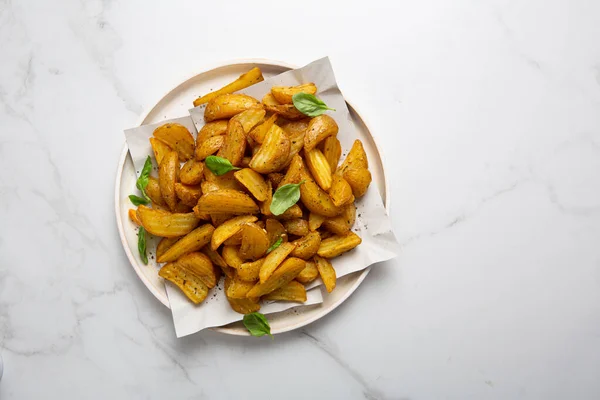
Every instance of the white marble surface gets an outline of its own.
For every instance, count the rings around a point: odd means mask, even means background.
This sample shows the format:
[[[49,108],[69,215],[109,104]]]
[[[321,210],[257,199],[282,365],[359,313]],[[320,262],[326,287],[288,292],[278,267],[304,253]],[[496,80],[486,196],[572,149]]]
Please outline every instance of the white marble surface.
[[[0,0],[0,350],[5,363],[0,399],[287,399],[551,399],[600,397],[600,45],[600,3],[596,1],[510,1],[446,0],[344,2],[306,1],[232,2],[112,0],[90,1]],[[207,332],[176,340],[169,313],[139,282],[122,251],[114,222],[113,187],[123,134],[167,89],[208,64],[240,57],[264,57],[302,64],[325,55],[331,56],[341,88],[365,114],[385,152],[391,185],[393,221],[401,244],[401,258],[373,271],[352,298],[331,315],[305,329],[269,340],[233,337]]]

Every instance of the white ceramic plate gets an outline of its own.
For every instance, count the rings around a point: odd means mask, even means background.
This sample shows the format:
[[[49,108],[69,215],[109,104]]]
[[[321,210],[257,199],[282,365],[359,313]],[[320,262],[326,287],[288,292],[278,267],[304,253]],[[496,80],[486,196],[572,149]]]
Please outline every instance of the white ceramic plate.
[[[188,79],[174,88],[158,101],[140,120],[139,125],[150,124],[187,115],[193,101],[197,96],[219,88],[236,79],[240,75],[255,66],[260,67],[265,78],[273,76],[297,67],[281,62],[258,59],[249,59],[230,62],[211,68]],[[123,247],[135,271],[141,280],[157,299],[169,308],[169,303],[163,281],[158,275],[156,269],[140,263],[137,257],[137,236],[134,224],[128,218],[128,211],[132,206],[128,198],[135,186],[136,174],[126,143],[119,161],[115,191],[115,201],[117,225]],[[333,310],[352,294],[367,275],[370,268],[338,278],[336,288],[332,293],[324,295],[324,302],[318,305],[302,307],[270,315],[269,320],[273,334],[286,332],[302,327],[324,316]],[[381,154],[364,120],[348,101],[348,107],[355,123],[369,159],[370,169],[374,181],[378,184],[385,207],[389,205],[387,181],[384,172]],[[240,322],[212,329],[224,333],[236,335],[248,335],[247,331]]]

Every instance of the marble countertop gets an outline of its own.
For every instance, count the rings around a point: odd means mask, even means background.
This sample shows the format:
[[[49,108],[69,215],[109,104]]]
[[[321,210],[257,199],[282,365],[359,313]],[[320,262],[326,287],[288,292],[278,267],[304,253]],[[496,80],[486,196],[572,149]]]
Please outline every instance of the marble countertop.
[[[600,27],[600,3],[589,1],[394,1],[346,2],[341,6],[322,1],[211,2],[119,0],[0,0],[0,350],[5,366],[0,386],[0,399],[381,399],[551,399],[600,397]],[[124,142],[123,129],[135,125],[141,114],[173,86],[204,67],[230,58],[265,57],[301,65],[328,54],[342,90],[364,112],[384,152],[391,186],[391,214],[400,244],[400,258],[374,269],[354,295],[335,312],[301,330],[268,339],[231,337],[209,331],[176,340],[169,311],[151,296],[130,267],[119,240],[114,217],[113,193],[117,162]]]

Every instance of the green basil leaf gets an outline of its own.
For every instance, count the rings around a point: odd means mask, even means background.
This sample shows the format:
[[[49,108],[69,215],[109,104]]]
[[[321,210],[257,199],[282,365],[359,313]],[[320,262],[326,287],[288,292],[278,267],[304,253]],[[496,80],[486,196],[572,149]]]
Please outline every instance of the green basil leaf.
[[[244,325],[248,330],[252,336],[260,337],[266,335],[272,336],[270,326],[266,318],[263,314],[256,312],[244,315],[243,320]]]
[[[235,170],[239,170],[240,168],[233,166],[230,161],[225,158],[220,157],[216,156],[208,156],[205,160],[205,164],[208,169],[216,175],[220,176],[230,171]]]
[[[292,100],[295,107],[297,109],[302,113],[308,116],[313,117],[319,116],[328,110],[336,111],[337,110],[328,107],[323,101],[319,99],[315,96],[311,94],[305,93],[300,92],[293,95]]]
[[[268,254],[277,248],[282,244],[283,240],[283,238],[281,237],[277,239],[277,241],[272,244],[268,249],[266,253],[267,254]]]
[[[270,212],[277,216],[282,214],[288,209],[292,206],[297,203],[300,198],[300,186],[305,182],[303,181],[297,184],[288,184],[284,185],[278,189],[276,191],[273,195],[272,200],[270,207]]]
[[[148,264],[148,260],[146,252],[146,231],[144,227],[140,227],[138,233],[138,250],[144,264]]]
[[[136,187],[145,194],[145,188],[147,187],[149,180],[150,173],[152,168],[152,162],[150,156],[148,156],[142,169],[140,176],[137,180],[136,183]]]
[[[137,206],[144,204],[144,205],[149,203],[149,200],[146,199],[135,195],[130,195],[129,198],[132,203]]]

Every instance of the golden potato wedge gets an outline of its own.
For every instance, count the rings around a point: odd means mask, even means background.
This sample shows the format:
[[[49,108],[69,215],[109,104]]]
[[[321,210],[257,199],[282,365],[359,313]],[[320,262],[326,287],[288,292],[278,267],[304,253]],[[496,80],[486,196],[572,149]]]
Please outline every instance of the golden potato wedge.
[[[334,234],[326,230],[322,230],[321,232],[320,230],[321,240],[322,241],[333,236],[334,236]]]
[[[207,94],[196,99],[193,103],[195,107],[204,104],[221,95],[234,93],[264,80],[261,70],[256,66],[249,71],[239,76],[239,78],[218,90]]]
[[[226,296],[233,299],[241,299],[246,298],[247,293],[252,289],[255,284],[254,282],[245,281],[241,279],[237,275],[232,279],[231,279],[230,283],[226,291]]]
[[[353,249],[359,245],[362,241],[360,237],[353,232],[351,230],[347,235],[343,236],[335,235],[321,241],[321,244],[317,253],[319,256],[327,258],[333,258],[342,254],[343,253]]]
[[[164,142],[152,136],[149,140],[155,156],[156,162],[159,167],[164,157],[168,152],[172,151],[171,147]]]
[[[273,187],[277,187],[282,180],[283,180],[284,176],[282,173],[275,172],[267,175],[268,180],[270,181]]]
[[[328,217],[333,217],[339,215],[342,210],[340,207],[335,206],[327,193],[322,190],[311,178],[305,180],[304,184],[300,185],[301,198],[300,199],[306,208],[313,213],[319,214]]]
[[[220,150],[225,142],[225,138],[224,134],[219,136],[215,136],[208,138],[201,143],[196,149],[195,154],[195,158],[200,161],[206,159],[208,156],[213,155]]]
[[[254,141],[255,143],[262,144],[267,134],[277,119],[278,115],[277,114],[273,114],[266,120],[261,124],[255,127],[248,133],[248,137]]]
[[[314,261],[306,261],[306,266],[298,275],[295,279],[299,282],[304,283],[302,284],[307,284],[315,280],[319,276],[319,272]]]
[[[281,125],[282,128],[290,138],[299,136],[304,137],[305,134],[310,122],[310,118],[305,118],[301,120],[287,122]]]
[[[265,300],[276,301],[285,301],[302,302],[306,302],[307,298],[306,290],[304,286],[296,280],[293,280],[288,283],[266,295],[261,298]]]
[[[227,131],[228,124],[229,120],[216,120],[205,124],[198,133],[196,141],[196,151],[203,142],[212,137],[224,135]]]
[[[152,176],[150,176],[145,191],[148,196],[154,204],[161,206],[165,206],[167,205],[162,196],[159,183],[159,180]]]
[[[253,157],[250,163],[250,167],[254,170],[260,173],[266,174],[277,171],[284,166],[290,151],[290,140],[282,129],[276,125],[272,125],[263,142],[258,151]]]
[[[303,214],[302,210],[298,204],[294,204],[283,213],[283,214],[276,216],[276,218],[283,221],[284,220],[289,220],[301,218]]]
[[[281,237],[283,242],[287,242],[288,238],[287,233],[284,227],[280,222],[275,219],[270,218],[265,221],[265,229],[269,238],[269,246],[273,245]]]
[[[341,207],[349,203],[353,202],[355,198],[353,194],[352,188],[348,182],[341,176],[342,175],[337,173],[332,176],[332,183],[331,187],[329,191],[329,195],[334,205],[338,207]]]
[[[306,164],[312,175],[317,183],[323,190],[328,191],[332,184],[332,172],[330,167],[328,161],[323,154],[318,148],[315,148],[307,152],[305,149],[305,156]]]
[[[216,285],[217,281],[213,264],[207,256],[201,252],[191,252],[180,257],[175,263],[179,266],[190,272],[200,279],[208,288],[212,288]]]
[[[267,192],[269,188],[262,175],[249,168],[244,168],[234,173],[234,177],[259,201],[265,201],[267,197]]]
[[[330,167],[332,173],[334,173],[336,170],[341,156],[342,150],[340,142],[337,138],[337,136],[329,136],[322,141],[322,150],[323,154],[327,160]]]
[[[275,113],[284,118],[290,120],[299,120],[307,117],[299,111],[293,104],[280,104],[274,105],[264,104],[264,106],[267,111]],[[264,103],[264,97],[263,100]]]
[[[201,184],[201,189],[202,193],[207,193],[219,190],[222,188],[217,183],[208,181],[203,181]]]
[[[346,221],[344,217],[341,214],[340,216],[328,218],[323,222],[322,227],[331,232],[339,236],[343,236],[349,232],[351,227]]]
[[[132,209],[129,209],[128,214],[129,217],[132,222],[139,226],[141,225],[141,221],[138,218],[136,210]]]
[[[259,297],[267,294],[281,287],[294,279],[305,267],[305,261],[298,258],[291,257],[284,261],[270,276],[266,281],[258,283],[247,293],[246,297],[249,298]]]
[[[317,252],[320,246],[321,238],[319,232],[309,232],[308,234],[297,240],[291,243],[295,244],[295,249],[291,252],[290,256],[307,260],[314,256]]]
[[[328,115],[324,114],[311,119],[304,138],[304,147],[306,151],[310,151],[316,147],[319,143],[328,137],[337,135],[339,128],[334,119]]]
[[[309,232],[308,223],[305,219],[297,218],[283,221],[283,224],[287,231],[289,235],[290,234],[298,236],[306,236]]]
[[[213,225],[213,226],[218,227],[235,216],[234,214],[211,213],[210,216],[211,221]]]
[[[368,169],[364,168],[346,168],[343,173],[343,177],[348,183],[352,189],[352,192],[355,198],[359,198],[363,196],[366,192],[372,180],[372,176]]]
[[[174,284],[179,287],[182,291],[193,303],[198,304],[202,302],[207,297],[209,289],[203,282],[202,279],[191,272],[175,263],[168,263],[159,270],[159,276],[170,281]]]
[[[274,86],[270,89],[273,96],[279,103],[284,104],[293,104],[292,98],[294,94],[299,93],[306,93],[314,95],[317,91],[317,87],[312,83],[309,83],[290,87],[278,86]]]
[[[280,104],[270,92],[263,97],[261,101],[264,106],[275,106],[280,105]]]
[[[230,305],[233,310],[241,314],[245,314],[260,311],[260,305],[258,302],[259,298],[247,299],[249,298],[239,299],[230,298],[227,294],[229,288],[234,277],[228,277],[225,281],[224,287],[226,296]]]
[[[174,211],[172,212],[177,213],[189,213],[193,212],[193,207],[192,207],[181,202],[178,202],[175,207]]]
[[[175,151],[177,152],[180,160],[185,161],[191,158],[194,154],[195,141],[193,136],[185,126],[177,123],[167,123],[156,128],[153,133],[154,137],[164,142]]]
[[[185,235],[192,231],[199,223],[199,219],[192,213],[172,213],[165,211],[152,209],[142,205],[140,205],[137,210],[138,217],[144,228],[150,233],[156,236],[165,237],[177,237]]]
[[[258,281],[259,277],[259,273],[262,266],[264,262],[264,257],[255,261],[242,263],[237,270],[237,277],[243,281],[254,282]]]
[[[241,167],[246,168],[248,168],[251,160],[251,157],[248,156],[244,156],[241,163]]]
[[[289,242],[285,242],[278,247],[271,251],[265,258],[264,262],[261,267],[260,271],[259,276],[261,282],[265,282],[276,270],[279,266],[294,249],[296,245]]]
[[[211,241],[211,238],[215,229],[211,224],[205,224],[193,230],[175,243],[160,257],[156,256],[159,263],[170,262],[177,260],[184,255],[188,253],[194,252],[199,250]]]
[[[241,162],[244,156],[246,145],[246,138],[243,127],[240,122],[232,118],[229,123],[227,134],[225,136],[225,140],[223,145],[218,152],[217,156],[228,159],[232,165],[237,166],[241,165]]]
[[[194,207],[197,203],[198,199],[200,198],[202,193],[200,185],[192,186],[185,185],[179,182],[175,184],[175,191],[177,196],[185,206]]]
[[[229,267],[225,260],[223,258],[217,251],[213,250],[212,250],[211,246],[205,245],[201,250],[211,261],[213,264],[218,266],[222,268],[222,269],[225,267]]]
[[[180,169],[178,155],[176,151],[171,151],[164,157],[160,167],[159,168],[159,184],[162,197],[171,210],[174,211],[177,204],[177,198],[175,190],[175,184],[178,180],[179,170]]]
[[[304,138],[305,132],[302,132],[288,136],[290,140],[290,152],[287,160],[285,165],[290,164],[294,156],[300,152],[304,146]]]
[[[273,194],[271,182],[267,180],[266,182],[268,189],[266,193],[266,197],[265,201],[261,202],[260,205],[260,213],[264,215],[265,216],[272,216],[272,214],[270,210],[270,206],[272,201],[272,196]]]
[[[221,189],[232,189],[237,191],[244,192],[244,187],[235,179],[234,172],[232,171],[220,176],[215,175],[209,168],[205,168],[204,171],[205,180],[212,183],[216,185]]]
[[[247,195],[238,191],[230,189],[220,189],[220,190],[204,193],[199,199],[195,210],[201,214],[206,213],[220,213],[241,215],[248,214],[254,214],[258,213],[259,209],[255,202]]]
[[[237,270],[241,265],[241,264],[245,262],[239,255],[239,246],[224,246],[221,252],[222,257],[229,266]]]
[[[287,171],[284,177],[279,184],[278,188],[283,186],[287,184],[294,183],[296,184],[300,182],[302,178],[302,172],[304,167],[302,159],[299,155],[295,155],[292,159],[290,163]]]
[[[236,115],[229,121],[233,120],[237,121],[242,125],[244,133],[247,134],[256,126],[263,121],[265,116],[266,112],[262,107],[258,107],[254,108],[251,108]]]
[[[205,109],[204,118],[207,123],[215,120],[230,118],[242,112],[251,108],[260,107],[260,103],[252,97],[244,94],[225,94],[216,97],[209,101]]]
[[[239,253],[241,257],[245,259],[256,260],[265,255],[270,245],[268,236],[266,231],[256,224],[250,222],[243,225],[241,230],[242,232],[242,241]]]
[[[326,217],[323,216],[312,212],[311,213],[310,211],[308,220],[309,230],[311,231],[315,231],[320,228]]]
[[[326,259],[319,256],[315,256],[314,258],[316,266],[328,292],[331,293],[334,289],[336,285],[336,272],[331,263]]]
[[[237,233],[241,230],[244,224],[256,221],[258,218],[252,215],[244,215],[230,219],[222,224],[216,228],[212,236],[211,243],[211,249],[216,250],[223,242]]]
[[[204,164],[200,162],[193,159],[190,159],[182,166],[179,175],[179,179],[183,184],[190,185],[196,185],[200,184],[204,176],[203,174]]]
[[[159,242],[156,249],[156,258],[157,260],[162,257],[163,254],[172,246],[179,240],[182,238],[180,237],[175,237],[171,238],[162,238]]]
[[[223,244],[229,246],[240,246],[242,243],[242,239],[243,235],[242,234],[242,230],[239,230],[238,232],[224,241]]]
[[[345,206],[343,211],[341,215],[340,216],[345,219],[346,224],[352,228],[354,225],[356,218],[356,207],[354,203],[350,203]]]
[[[368,161],[367,156],[362,143],[358,138],[354,142],[352,147],[339,169],[343,173],[346,169],[353,168],[363,168],[368,169]]]

